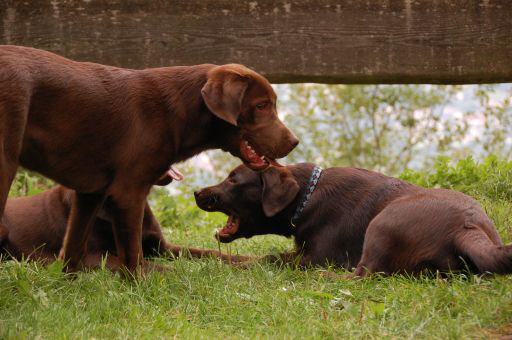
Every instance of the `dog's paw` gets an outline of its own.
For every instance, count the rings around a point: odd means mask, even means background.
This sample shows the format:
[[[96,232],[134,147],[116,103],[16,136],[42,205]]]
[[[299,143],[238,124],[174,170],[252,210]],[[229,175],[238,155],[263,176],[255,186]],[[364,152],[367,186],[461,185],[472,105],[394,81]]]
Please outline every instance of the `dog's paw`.
[[[259,262],[258,261],[252,260],[247,260],[249,261],[241,262],[235,262],[229,264],[234,268],[246,270],[249,269]]]
[[[141,265],[142,275],[147,274],[153,272],[158,272],[163,273],[168,272],[172,270],[172,268],[168,266],[150,261],[144,260]]]
[[[232,265],[241,264],[253,261],[256,261],[260,259],[257,257],[246,256],[236,255],[223,254],[219,256],[221,257],[223,263]]]

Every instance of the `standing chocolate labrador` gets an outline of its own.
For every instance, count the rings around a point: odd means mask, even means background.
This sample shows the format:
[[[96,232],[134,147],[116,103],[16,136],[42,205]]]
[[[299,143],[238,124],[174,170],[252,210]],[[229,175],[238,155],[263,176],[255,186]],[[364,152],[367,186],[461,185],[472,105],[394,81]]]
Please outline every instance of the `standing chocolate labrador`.
[[[72,203],[73,191],[62,186],[58,186],[33,196],[8,199],[4,213],[3,220],[7,233],[0,235],[0,254],[7,258],[39,260],[45,262],[50,262],[55,260],[61,248]],[[195,257],[218,257],[227,262],[236,262],[245,261],[249,257],[224,255],[216,251],[193,248],[188,248],[170,244],[165,240],[160,226],[146,202],[142,226],[142,245],[144,257],[160,256],[170,252],[173,256],[189,255]],[[83,260],[84,266],[88,268],[96,268],[101,266],[103,258],[108,254],[106,265],[109,269],[115,271],[119,269],[119,260],[116,256],[116,249],[112,226],[112,217],[108,211],[101,209],[94,221],[88,242],[88,250]]]
[[[229,216],[226,226],[218,231],[216,236],[222,242],[230,242],[238,238],[264,234],[275,234],[294,237],[298,253],[281,255],[284,260],[294,259],[300,254],[300,264],[324,265],[330,263],[349,269],[357,265],[354,276],[362,276],[375,272],[394,273],[398,272],[417,273],[425,270],[454,271],[469,269],[474,272],[512,273],[512,245],[503,246],[493,224],[475,200],[459,192],[442,189],[425,189],[395,178],[359,168],[328,168],[323,171],[312,164],[298,164],[285,167],[271,167],[259,174],[242,165],[233,170],[224,182],[195,193],[197,205],[203,210],[223,212]]]
[[[131,273],[137,269],[142,257],[141,232],[144,207],[149,190],[173,163],[179,162],[208,149],[220,148],[240,158],[252,169],[262,169],[275,159],[286,156],[299,142],[279,119],[276,112],[276,95],[267,80],[244,66],[233,64],[221,66],[207,64],[194,66],[172,67],[138,70],[125,69],[85,62],[75,62],[46,51],[16,46],[0,46],[0,190],[0,217],[2,216],[10,185],[19,164],[38,172],[76,191],[60,258],[66,261],[68,270],[77,270],[86,251],[86,243],[97,212],[104,205],[112,215],[117,253],[121,262]]]

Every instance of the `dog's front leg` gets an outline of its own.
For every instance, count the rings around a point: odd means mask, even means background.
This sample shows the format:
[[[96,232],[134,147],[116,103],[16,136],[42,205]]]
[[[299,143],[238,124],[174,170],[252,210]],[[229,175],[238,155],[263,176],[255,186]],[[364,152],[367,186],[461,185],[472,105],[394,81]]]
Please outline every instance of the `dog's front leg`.
[[[238,255],[224,254],[220,252],[215,250],[194,248],[181,246],[165,243],[163,249],[170,253],[175,257],[188,256],[195,258],[217,258],[221,259],[225,263],[232,264],[249,262],[258,259],[257,257]]]
[[[302,262],[302,258],[298,252],[294,251],[292,252],[286,252],[280,253],[276,255],[268,255],[263,258],[265,262],[276,263],[276,264],[285,265],[290,264],[298,266],[302,265],[301,260]]]
[[[113,230],[116,246],[117,255],[122,267],[128,271],[123,274],[129,274],[137,276],[143,256],[142,245],[142,225],[146,198],[150,188],[149,186],[147,189],[139,190],[124,191],[118,194],[114,192],[109,201],[108,209],[111,210],[113,218]]]
[[[87,251],[87,241],[93,224],[97,214],[105,199],[105,193],[78,193],[74,192],[73,197],[72,204],[62,248],[59,255],[59,259],[65,262],[65,267],[67,271],[78,271],[81,267],[81,263]]]

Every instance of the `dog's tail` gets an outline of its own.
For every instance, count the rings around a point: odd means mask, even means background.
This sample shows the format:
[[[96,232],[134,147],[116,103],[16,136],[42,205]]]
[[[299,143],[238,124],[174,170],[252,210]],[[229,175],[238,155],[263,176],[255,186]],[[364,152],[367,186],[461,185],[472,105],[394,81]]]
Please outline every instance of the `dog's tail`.
[[[507,274],[512,273],[512,244],[508,245],[496,245],[483,230],[475,226],[476,227],[471,228],[465,233],[459,236],[456,240],[456,246],[461,254],[466,255],[478,269],[480,273],[486,273]]]

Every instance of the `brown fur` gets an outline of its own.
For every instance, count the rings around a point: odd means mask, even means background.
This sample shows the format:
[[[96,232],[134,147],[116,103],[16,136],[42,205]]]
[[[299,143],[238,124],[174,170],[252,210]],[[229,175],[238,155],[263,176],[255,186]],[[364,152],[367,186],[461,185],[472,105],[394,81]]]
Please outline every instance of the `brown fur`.
[[[0,252],[5,258],[26,259],[50,262],[55,260],[61,248],[71,207],[73,191],[62,186],[58,186],[34,196],[14,198],[7,201],[3,219],[4,233],[0,235]],[[236,262],[245,261],[249,257],[224,255],[216,251],[193,248],[188,248],[170,244],[165,240],[160,226],[146,202],[142,227],[142,245],[144,257],[152,257],[170,254],[176,257],[189,254],[193,257],[218,257],[227,262]],[[101,260],[108,254],[106,265],[109,269],[116,271],[119,269],[119,260],[116,254],[115,242],[112,227],[112,218],[108,212],[102,209],[93,224],[88,242],[88,250],[82,263],[88,268],[96,268],[101,266]]]
[[[512,272],[512,245],[504,246],[493,224],[475,200],[459,192],[442,189],[425,189],[395,178],[388,177],[378,173],[358,168],[329,168],[324,170],[310,199],[294,227],[290,222],[299,201],[308,184],[313,164],[299,164],[280,168],[270,168],[259,174],[243,166],[234,169],[227,179],[221,183],[195,193],[198,206],[206,211],[219,211],[238,216],[241,220],[238,230],[230,235],[216,235],[223,242],[230,242],[238,238],[266,234],[275,234],[294,237],[298,252],[291,254],[282,254],[281,258],[286,261],[299,258],[302,265],[322,265],[333,264],[349,269],[357,265],[354,276],[363,276],[373,272],[395,273],[399,272],[416,273],[424,271],[453,271],[468,270],[478,273],[490,272],[503,274]],[[272,194],[267,193],[265,188],[272,184]]]
[[[38,172],[76,191],[73,198],[68,225],[60,257],[68,263],[68,270],[79,269],[86,250],[87,239],[98,211],[103,205],[112,214],[116,247],[120,262],[134,273],[141,259],[142,220],[146,198],[151,187],[171,165],[184,160],[207,149],[219,148],[242,158],[240,147],[242,140],[248,140],[257,151],[271,159],[283,157],[293,149],[298,141],[276,116],[276,96],[269,83],[262,76],[240,65],[202,65],[136,70],[125,69],[86,62],[76,62],[42,50],[16,46],[0,46],[0,204],[0,218],[3,213],[9,187],[19,165]]]

